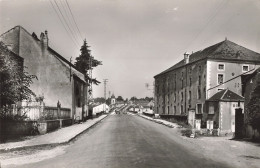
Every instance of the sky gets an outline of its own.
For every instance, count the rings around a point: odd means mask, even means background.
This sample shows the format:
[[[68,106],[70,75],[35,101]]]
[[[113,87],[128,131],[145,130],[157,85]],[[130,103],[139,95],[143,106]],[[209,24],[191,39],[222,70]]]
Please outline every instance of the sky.
[[[153,96],[153,77],[183,59],[183,53],[188,52],[197,51],[227,39],[252,50],[260,53],[260,0],[254,0],[139,0],[67,0],[72,13],[71,16],[68,6],[66,9],[66,0],[0,0],[0,34],[1,34],[18,25],[22,26],[30,33],[34,32],[39,36],[41,32],[48,30],[49,40],[50,46],[68,60],[72,57],[73,61],[80,53],[80,47],[85,39],[90,47],[92,55],[98,60],[102,61],[103,65],[96,67],[93,71],[93,76],[103,83],[94,87],[94,97],[100,97],[104,96],[104,88],[103,79],[108,79],[107,86],[107,97],[113,93],[116,97],[120,95],[124,98]],[[58,16],[59,11],[58,6],[63,14]],[[60,21],[59,16],[62,20],[63,16],[67,21]],[[66,25],[71,25],[69,29]],[[73,20],[73,16],[76,23],[76,25]]]

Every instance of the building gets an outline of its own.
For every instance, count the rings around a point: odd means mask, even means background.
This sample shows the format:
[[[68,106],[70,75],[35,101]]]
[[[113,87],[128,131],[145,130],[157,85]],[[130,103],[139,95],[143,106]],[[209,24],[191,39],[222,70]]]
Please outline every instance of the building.
[[[242,76],[243,86],[243,95],[245,98],[245,110],[244,114],[243,131],[243,137],[250,138],[260,139],[259,118],[260,120],[260,111],[257,112],[259,113],[253,113],[250,108],[254,103],[255,107],[256,107],[260,108],[260,68],[259,68],[250,74]],[[258,129],[253,127],[252,125],[252,121],[249,121],[253,118],[255,119],[258,118],[258,120],[254,121],[258,123]]]
[[[235,131],[235,118],[236,110],[239,109],[244,109],[244,97],[241,96],[227,89],[225,89],[220,91],[207,100],[205,104],[207,113],[205,113],[206,123],[207,124],[206,128],[209,129],[220,129],[220,133],[223,134],[230,133],[230,132],[234,133]],[[194,127],[200,128],[200,126],[196,126]]]
[[[116,103],[116,99],[114,95],[115,94],[112,94],[111,99],[111,105],[115,105]]]
[[[207,122],[207,114],[208,112],[205,105],[206,100],[213,96],[221,90],[227,89],[239,95],[242,95],[241,80],[241,75],[252,71],[260,66],[260,54],[250,50],[226,39],[221,42],[191,54],[187,53],[184,54],[184,59],[179,62],[168,69],[154,76],[155,80],[155,113],[162,115],[167,115],[178,118],[186,118],[188,121],[188,116],[192,116],[194,113],[194,119],[201,124],[201,126],[206,128]]]
[[[99,105],[93,106],[93,110],[91,111],[93,111],[93,115],[95,116],[100,114],[103,113],[109,113],[110,107],[106,104],[104,103]]]
[[[37,76],[38,80],[34,80],[34,83],[30,85],[31,90],[35,93],[37,97],[42,97],[46,107],[57,107],[57,103],[62,107],[70,110],[70,117],[75,119],[80,120],[87,115],[87,86],[84,75],[78,71],[76,69],[74,65],[59,54],[49,46],[48,32],[46,31],[40,34],[40,38],[39,39],[35,33],[31,34],[21,26],[17,26],[4,33],[0,36],[0,40],[6,45],[15,53],[20,56],[24,58],[24,66],[28,67],[27,70],[29,74]]]

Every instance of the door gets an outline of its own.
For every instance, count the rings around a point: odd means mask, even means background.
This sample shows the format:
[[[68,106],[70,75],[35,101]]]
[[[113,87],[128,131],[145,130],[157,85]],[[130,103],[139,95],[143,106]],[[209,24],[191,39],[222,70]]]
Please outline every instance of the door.
[[[236,122],[235,129],[235,138],[243,138],[243,132],[244,118],[243,109],[239,108],[240,109],[236,109],[235,114],[235,124]]]

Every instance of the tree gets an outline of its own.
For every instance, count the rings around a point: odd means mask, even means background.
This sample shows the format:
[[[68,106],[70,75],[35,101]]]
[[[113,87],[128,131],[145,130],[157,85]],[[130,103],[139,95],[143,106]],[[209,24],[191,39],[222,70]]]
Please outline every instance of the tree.
[[[93,83],[97,85],[100,83],[98,80],[92,78],[90,77],[88,72],[99,65],[102,65],[102,62],[95,59],[94,58],[91,54],[91,50],[90,50],[88,45],[87,44],[86,40],[84,40],[83,44],[80,49],[81,53],[78,58],[77,56],[76,59],[75,65],[77,70],[84,74],[85,78],[85,80],[89,83],[87,84]]]
[[[249,124],[251,124],[253,128],[254,129],[258,129],[256,130],[260,131],[260,123],[259,125],[260,121],[260,85],[256,85],[258,86],[252,91],[252,96],[248,104],[247,103],[248,111],[248,120]]]
[[[32,96],[36,97],[35,96],[35,93],[29,88],[32,83],[33,83],[33,79],[38,78],[34,75],[31,75],[24,71],[23,62],[17,58],[20,58],[12,52],[10,51],[1,43],[0,46],[0,110],[1,114],[0,116],[1,118],[6,117],[6,115],[10,109],[7,106],[18,102],[24,100],[31,100]]]
[[[119,101],[123,101],[125,100],[121,97],[123,96],[118,96],[116,100]]]

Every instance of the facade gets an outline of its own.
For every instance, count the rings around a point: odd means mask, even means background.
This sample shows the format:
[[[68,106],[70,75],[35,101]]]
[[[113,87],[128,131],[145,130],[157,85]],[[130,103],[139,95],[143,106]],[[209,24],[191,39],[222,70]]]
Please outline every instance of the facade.
[[[250,104],[249,103],[252,98],[256,100],[256,102],[255,103],[259,105],[260,103],[259,99],[255,99],[255,97],[260,97],[260,68],[259,68],[256,70],[251,74],[242,76],[243,86],[243,95],[245,98],[245,110],[244,115],[243,132],[243,136],[247,138],[255,138],[260,139],[260,134],[259,130],[255,129],[254,130],[252,126],[249,122],[250,111],[249,108]],[[260,110],[259,113],[254,117],[256,117],[260,118]]]
[[[205,114],[207,109],[206,110],[205,101],[220,91],[227,88],[231,91],[239,95],[242,95],[241,80],[241,75],[252,71],[260,66],[260,54],[245,48],[226,39],[226,40],[191,54],[187,53],[184,54],[184,59],[179,62],[170,68],[155,76],[155,109],[154,107],[155,113],[162,115],[167,115],[188,117],[190,113],[194,112],[195,114],[194,118],[201,121],[201,125],[206,126],[207,119]]]
[[[0,40],[6,45],[15,53],[20,56],[24,58],[24,66],[28,67],[27,71],[29,74],[37,76],[38,80],[34,80],[34,82],[31,86],[32,91],[39,97],[43,97],[45,105],[52,107],[57,107],[57,101],[64,108],[69,108],[71,112],[70,113],[70,117],[76,119],[81,120],[83,116],[87,116],[87,86],[83,74],[76,70],[74,65],[72,64],[59,54],[48,46],[48,40],[49,42],[47,30],[46,32],[41,34],[39,39],[35,33],[29,34],[24,28],[20,26],[16,26],[0,36]]]

